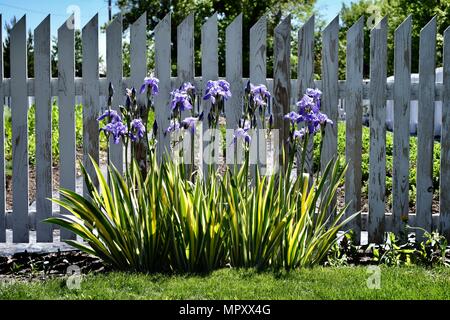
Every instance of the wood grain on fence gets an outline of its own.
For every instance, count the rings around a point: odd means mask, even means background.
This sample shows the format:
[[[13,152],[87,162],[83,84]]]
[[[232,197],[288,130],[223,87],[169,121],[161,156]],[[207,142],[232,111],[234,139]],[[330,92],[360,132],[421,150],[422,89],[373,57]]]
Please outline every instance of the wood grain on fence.
[[[24,15],[13,27],[10,34],[10,60],[11,82],[11,94],[12,140],[13,166],[12,174],[13,192],[13,243],[29,242],[28,209],[29,204],[28,191],[28,171],[29,167],[28,162],[28,101],[27,96],[23,94],[26,90],[27,68],[26,29],[26,18]]]
[[[314,59],[315,55],[314,46],[314,35],[315,17],[313,14],[298,31],[298,47],[297,84],[298,93],[297,94],[298,99],[302,98],[308,88],[314,88]],[[313,172],[314,152],[313,154],[314,142],[312,138],[308,142],[305,163],[305,170],[310,176],[309,182],[311,187],[313,180]],[[299,175],[300,166],[297,166],[298,172]],[[297,157],[297,164],[300,161]]]
[[[235,162],[240,163],[242,160],[242,152],[238,153],[238,145],[233,144],[233,132],[238,126],[239,120],[242,114],[242,98],[243,90],[241,81],[243,72],[242,49],[242,27],[243,17],[240,13],[226,29],[226,55],[225,59],[226,65],[226,79],[230,84],[230,88],[232,95],[226,103],[225,107],[226,121],[226,126],[227,130],[226,135],[226,163],[232,166]]]
[[[440,232],[450,241],[450,192],[445,188],[450,185],[450,27],[447,27],[444,33],[443,56],[443,84],[445,89],[444,92],[442,104],[442,121],[441,138],[440,171]]]
[[[219,75],[218,66],[218,37],[217,14],[213,14],[203,25],[201,31],[201,50],[202,54],[201,59],[203,86],[202,90],[204,89],[208,80],[217,80]],[[202,159],[201,161],[203,170],[203,174],[206,178],[210,165],[215,172],[216,166],[219,162],[219,158],[221,151],[221,135],[216,132],[208,131],[209,127],[208,115],[211,109],[211,104],[209,100],[203,100],[201,96],[203,116],[202,126],[203,138],[201,151]],[[190,82],[194,82],[194,75],[192,70],[191,75]],[[192,38],[194,32],[192,26]],[[191,146],[190,152],[194,152]],[[208,137],[207,141],[203,140]]]
[[[274,161],[276,161],[275,168],[286,167],[286,163],[289,150],[285,149],[286,156],[283,160],[283,147],[287,144],[287,140],[289,136],[289,125],[285,124],[284,117],[290,110],[290,93],[291,89],[290,76],[290,43],[291,21],[291,16],[289,15],[275,28],[274,35],[274,63],[273,106],[274,127],[279,130],[278,141],[274,141],[275,147]]]
[[[418,113],[417,140],[416,203],[417,226],[431,232],[432,224],[433,176],[433,159],[435,102],[433,97],[435,88],[435,66],[436,44],[436,18],[434,18],[420,31],[419,66],[419,90]],[[416,230],[416,235],[419,239],[423,234],[420,230]]]
[[[394,66],[394,74],[395,78],[394,91],[394,120],[393,169],[392,189],[393,195],[392,203],[393,205],[393,232],[399,234],[407,218],[409,213],[409,162],[410,108],[411,74],[411,33],[412,19],[410,15],[395,31]]]
[[[147,14],[145,11],[130,27],[130,63],[131,83],[131,87],[135,88],[136,92],[136,98],[137,104],[140,109],[140,116],[144,124],[147,123],[148,115],[147,102],[146,93],[140,94],[139,90],[147,74]],[[147,169],[147,152],[146,133],[144,139],[139,139],[134,145],[134,155],[138,164],[142,171],[145,173]]]
[[[64,188],[72,191],[76,191],[76,142],[75,119],[75,79],[74,29],[70,27],[74,22],[75,17],[72,15],[58,30],[58,99],[59,121],[60,179],[60,188]],[[62,228],[60,235],[61,240],[71,239],[75,239],[75,234]],[[60,206],[60,210],[61,214],[71,214],[68,210]]]
[[[93,181],[94,185],[98,186],[98,180],[95,173],[94,167],[89,156],[98,163],[99,161],[99,126],[97,120],[99,113],[99,87],[98,83],[99,71],[99,66],[98,61],[99,57],[98,40],[98,13],[84,26],[82,33],[82,39],[83,57],[82,64],[83,86],[83,164]],[[84,197],[88,196],[88,191],[85,185],[83,191]]]
[[[250,29],[250,47],[249,58],[250,68],[249,72],[250,82],[255,85],[259,85],[262,84],[267,86],[266,79],[266,71],[267,31],[267,20],[266,16],[262,16]],[[251,161],[254,165],[251,166],[251,176],[254,182],[255,174],[255,165],[258,165],[261,174],[265,173],[267,169],[267,143],[265,134],[262,130],[266,128],[261,118],[257,115],[256,121],[257,123],[257,130],[252,133],[252,142],[250,146],[251,150],[250,153]],[[266,115],[264,115],[264,121]]]
[[[385,17],[371,30],[370,47],[370,114],[369,119],[370,125],[369,188],[368,200],[369,202],[369,242],[373,242],[382,243],[385,229],[384,217],[385,219],[385,195],[386,173],[386,102],[385,93],[386,89],[387,57],[387,17]]]
[[[362,17],[347,31],[346,82],[347,86],[345,102],[346,122],[346,147],[345,151],[348,168],[346,173],[345,188],[345,201],[348,206],[346,214],[349,216],[361,210],[362,164],[362,108],[362,87],[364,59],[364,35],[363,31],[364,25],[364,18]],[[359,215],[348,225],[354,232],[356,242],[359,243],[360,239],[361,225],[361,215]]]
[[[36,155],[36,220],[41,221],[52,216],[52,202],[47,199],[52,197],[52,107],[50,81],[51,73],[50,50],[50,16],[48,15],[34,31],[34,39],[35,87],[36,92],[35,101]],[[47,223],[37,223],[37,242],[53,242],[53,235],[51,225]]]
[[[169,96],[171,89],[171,15],[167,14],[158,24],[154,30],[155,38],[155,75],[159,80],[159,92],[155,99],[155,118],[158,126],[156,140],[157,138],[157,157],[160,162],[163,158],[170,150],[170,136],[165,134],[164,132],[169,125]]]
[[[107,75],[108,83],[112,84],[115,90],[112,99],[112,104],[111,108],[120,114],[119,105],[124,104],[124,94],[122,86],[123,69],[122,54],[122,15],[118,14],[110,23],[106,28],[106,55]],[[113,144],[113,137],[110,137],[109,148],[109,157],[111,164],[115,166],[121,174],[123,171],[123,165],[124,161],[122,144]]]
[[[324,130],[323,143],[321,153],[321,170],[323,173],[327,165],[333,158],[337,158],[337,139],[338,117],[338,63],[339,65],[338,54],[339,45],[338,41],[339,25],[339,16],[336,16],[325,28],[322,35],[322,79],[323,83],[322,88],[323,93],[322,97],[321,106],[322,112],[328,115],[329,119],[333,121],[333,125],[327,125]],[[330,207],[334,207],[337,196],[334,196]],[[331,208],[327,214],[333,214]]]

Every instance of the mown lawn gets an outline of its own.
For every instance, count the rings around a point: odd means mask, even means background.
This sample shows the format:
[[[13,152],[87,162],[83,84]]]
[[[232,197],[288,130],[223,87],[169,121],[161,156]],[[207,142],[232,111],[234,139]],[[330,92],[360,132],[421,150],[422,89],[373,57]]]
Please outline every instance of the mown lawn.
[[[367,280],[371,275],[366,267],[342,267],[338,268],[320,267],[287,273],[259,273],[253,270],[237,270],[223,269],[206,276],[193,276],[181,275],[177,276],[130,274],[115,272],[104,274],[83,276],[81,283],[81,289],[77,290],[67,288],[65,279],[57,279],[27,282],[22,280],[6,281],[0,282],[0,299],[274,299],[439,299],[450,299],[450,268],[427,269],[419,267],[404,268],[393,268],[381,267],[381,276],[380,289],[368,289]]]

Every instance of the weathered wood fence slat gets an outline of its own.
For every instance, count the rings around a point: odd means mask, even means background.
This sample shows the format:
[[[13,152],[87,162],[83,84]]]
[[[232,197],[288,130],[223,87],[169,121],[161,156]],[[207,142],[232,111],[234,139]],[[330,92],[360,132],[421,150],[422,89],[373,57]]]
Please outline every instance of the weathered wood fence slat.
[[[347,57],[346,61],[347,65],[346,71],[347,89],[345,104],[346,116],[346,158],[348,161],[348,169],[346,173],[345,192],[345,202],[349,204],[347,216],[361,210],[361,197],[362,175],[361,165],[362,159],[362,105],[362,85],[363,73],[364,41],[363,29],[364,27],[364,18],[362,17],[347,31]],[[355,241],[359,241],[361,228],[361,217],[357,216],[351,223],[351,227],[355,234]]]
[[[430,230],[432,225],[431,215],[433,192],[433,157],[434,135],[434,102],[433,95],[435,88],[436,23],[436,18],[434,18],[421,30],[420,37],[419,60],[419,74],[420,72],[419,85],[418,120],[417,137],[417,176],[416,201],[418,226],[426,230]]]
[[[13,167],[12,173],[13,193],[13,242],[29,242],[28,212],[28,142],[28,99],[23,93],[26,89],[27,67],[26,34],[26,18],[24,15],[14,26],[11,31],[10,65],[11,75],[11,109],[15,111],[11,113],[12,121],[12,139]]]
[[[410,112],[410,104],[409,99],[411,84],[411,30],[412,20],[410,15],[395,31],[395,50],[394,65],[395,71],[394,100],[394,134],[393,167],[393,174],[396,178],[393,182],[393,213],[394,231],[399,233],[404,225],[403,221],[408,217],[409,207],[409,134]]]
[[[36,205],[37,219],[40,221],[52,216],[52,203],[48,200],[52,195],[52,108],[50,86],[51,69],[50,56],[50,16],[47,16],[35,30],[34,34],[35,48],[35,80],[36,96],[35,103],[36,107],[35,112],[36,144]],[[41,223],[37,225],[37,242],[53,242],[52,225]]]
[[[371,30],[370,49],[370,76],[371,80],[370,95],[370,149],[369,172],[369,188],[368,192],[369,210],[369,242],[383,242],[383,234],[385,230],[385,196],[386,174],[386,128],[385,124],[386,114],[386,102],[385,93],[387,53],[387,17],[385,17]]]
[[[386,231],[400,233],[406,220],[413,226],[419,226],[429,231],[439,229],[450,241],[450,197],[445,188],[450,182],[450,27],[444,32],[443,83],[436,83],[435,72],[436,61],[437,21],[435,17],[422,29],[420,37],[419,83],[411,83],[411,33],[414,17],[408,16],[397,28],[394,35],[394,81],[387,82],[387,17],[383,18],[370,32],[370,43],[364,43],[364,20],[363,16],[347,30],[346,65],[345,79],[339,79],[339,16],[335,17],[323,30],[320,74],[315,76],[315,16],[308,18],[298,31],[297,65],[291,65],[292,26],[289,14],[274,29],[273,57],[267,57],[268,38],[267,17],[263,16],[248,30],[243,30],[243,15],[239,15],[226,27],[224,40],[220,38],[218,15],[214,14],[202,23],[201,29],[196,31],[194,13],[190,13],[177,28],[177,39],[171,39],[171,15],[166,15],[152,32],[148,32],[147,14],[143,13],[130,27],[130,77],[123,77],[122,35],[123,31],[122,16],[118,14],[106,27],[106,78],[99,78],[99,24],[97,14],[82,29],[82,78],[75,77],[74,30],[73,15],[58,30],[58,77],[51,79],[50,46],[50,16],[46,17],[34,31],[35,76],[29,79],[27,73],[26,32],[26,16],[22,17],[11,29],[11,78],[3,79],[3,55],[0,47],[0,101],[10,98],[12,114],[12,211],[6,209],[5,156],[5,135],[0,135],[0,242],[6,242],[12,228],[13,242],[29,243],[29,230],[37,230],[37,242],[52,242],[55,226],[43,224],[42,220],[53,215],[69,213],[62,208],[54,210],[47,198],[52,196],[52,99],[56,96],[59,113],[59,165],[60,187],[76,191],[76,167],[75,96],[83,96],[83,163],[92,176],[94,171],[88,156],[99,161],[99,126],[96,119],[106,106],[100,105],[100,96],[107,96],[110,82],[115,88],[111,107],[116,111],[125,100],[125,88],[136,87],[139,105],[147,104],[146,94],[139,94],[139,87],[151,71],[159,80],[159,94],[154,98],[155,118],[157,125],[157,157],[160,162],[164,156],[173,157],[170,134],[163,133],[170,123],[170,92],[188,80],[196,87],[199,101],[193,113],[204,112],[201,130],[197,131],[194,143],[189,138],[184,141],[184,160],[188,162],[187,170],[192,169],[192,158],[206,175],[209,164],[215,160],[210,158],[211,144],[207,133],[210,104],[202,99],[207,80],[227,79],[231,84],[232,97],[225,103],[226,135],[226,152],[222,154],[221,136],[216,137],[214,157],[216,162],[222,155],[228,165],[242,159],[242,146],[232,144],[233,131],[238,125],[242,112],[244,89],[248,81],[256,85],[265,84],[272,93],[271,110],[274,117],[274,129],[270,138],[274,167],[268,168],[271,149],[267,149],[266,134],[254,132],[251,148],[257,151],[253,164],[258,163],[262,173],[283,168],[282,150],[289,133],[289,126],[283,118],[310,86],[323,90],[322,109],[336,125],[326,127],[320,164],[322,168],[337,154],[338,102],[342,100],[346,115],[345,142],[345,157],[349,167],[345,179],[345,202],[349,205],[346,215],[362,210],[362,128],[363,100],[370,100],[370,145],[368,195],[368,212],[363,213],[350,224],[359,242],[362,232],[367,231],[369,242],[382,242]],[[409,212],[409,171],[410,159],[409,142],[410,103],[413,99],[419,101],[417,172],[417,212]],[[432,214],[433,188],[433,145],[434,107],[436,101],[443,101],[439,182],[441,186],[439,198],[441,214]],[[35,96],[36,117],[36,209],[29,210],[28,99]],[[386,100],[394,100],[393,193],[392,214],[386,212]],[[123,170],[125,155],[120,145],[111,144],[108,157],[119,170]],[[243,38],[248,32],[250,41],[249,64],[249,78],[243,78]],[[195,73],[194,35],[201,31],[201,75]],[[155,70],[147,70],[148,37],[154,37]],[[219,43],[225,41],[225,75],[219,74]],[[311,141],[307,151],[306,172],[313,172],[313,145]],[[171,57],[173,40],[177,42],[177,66],[173,73]],[[363,79],[363,64],[370,64],[370,79]],[[273,58],[273,79],[267,74],[268,58]],[[75,235],[62,229],[61,239],[75,239]],[[370,46],[370,61],[364,61],[364,46]],[[0,131],[4,132],[3,108],[0,112]],[[291,77],[291,66],[297,70],[297,80]],[[263,123],[257,118],[257,128],[263,129]],[[139,152],[146,152],[144,143]],[[190,112],[185,112],[182,117],[191,116]]]

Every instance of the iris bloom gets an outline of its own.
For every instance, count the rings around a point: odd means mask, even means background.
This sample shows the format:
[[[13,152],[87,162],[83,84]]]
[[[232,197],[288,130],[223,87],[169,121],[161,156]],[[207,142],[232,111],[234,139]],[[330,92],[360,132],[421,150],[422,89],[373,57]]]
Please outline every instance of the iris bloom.
[[[299,121],[302,117],[297,113],[295,111],[291,111],[291,112],[285,115],[284,114],[284,119],[291,121],[292,124],[299,122]]]
[[[246,143],[250,143],[251,141],[251,137],[248,133],[249,128],[248,127],[246,128],[237,128],[234,133],[233,136],[233,143],[238,143],[236,142],[240,139],[246,142]]]
[[[102,128],[99,130],[103,131],[108,134],[112,135],[114,144],[118,144],[120,142],[120,138],[126,136],[128,132],[127,127],[120,121],[113,122],[111,122],[107,124]]]
[[[129,133],[130,137],[133,142],[137,141],[139,138],[143,138],[145,133],[145,127],[143,124],[141,119],[133,119],[131,123],[131,129]]]
[[[185,129],[189,129],[192,134],[196,133],[195,132],[196,123],[198,119],[199,118],[193,117],[188,117],[181,121],[181,127],[183,127]]]
[[[179,107],[180,111],[191,110],[192,106],[189,95],[188,95],[187,91],[186,91],[182,89],[175,89],[170,93],[172,98],[171,103],[171,109],[174,110]]]
[[[146,90],[147,89],[150,94],[154,96],[158,94],[159,90],[158,83],[159,83],[159,79],[151,76],[152,77],[147,77],[144,79],[144,83],[142,85],[140,89],[140,92],[141,94],[145,92]]]
[[[110,123],[121,122],[122,120],[119,114],[114,110],[106,110],[101,116],[97,118],[97,121],[100,121],[106,118],[108,118]]]
[[[253,84],[250,84],[250,92],[253,102],[258,106],[265,106],[267,103],[267,99],[270,99],[271,95],[269,91],[267,90],[266,86],[261,84],[261,85],[254,86]]]
[[[171,133],[179,130],[180,128],[180,123],[176,120],[171,120],[170,123],[169,127],[165,130],[164,134]]]
[[[284,116],[284,118],[290,120],[292,124],[304,122],[305,126],[308,130],[308,133],[313,135],[322,128],[329,124],[333,125],[333,121],[330,120],[326,114],[320,112],[320,99],[322,94],[321,90],[308,88],[305,95],[297,102],[298,113],[292,111]],[[305,132],[298,132],[301,130],[294,130],[293,134],[295,138],[302,138]]]
[[[205,94],[203,98],[205,100],[209,100],[212,104],[216,104],[216,101],[220,101],[222,99],[227,100],[231,95],[230,86],[228,82],[224,80],[220,80],[216,81],[209,80],[206,86]]]

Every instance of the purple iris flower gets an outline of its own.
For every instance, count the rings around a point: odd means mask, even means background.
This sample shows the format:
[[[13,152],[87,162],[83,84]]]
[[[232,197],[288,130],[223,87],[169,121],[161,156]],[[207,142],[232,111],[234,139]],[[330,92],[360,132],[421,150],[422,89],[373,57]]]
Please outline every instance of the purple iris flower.
[[[311,109],[313,108],[314,103],[314,99],[309,96],[305,94],[297,103],[298,111],[300,115],[303,115]]]
[[[301,128],[300,130],[295,130],[293,133],[293,139],[296,140],[301,140],[303,138],[306,133],[306,132],[305,128]]]
[[[112,123],[108,123],[107,125],[100,129],[100,130],[112,135],[114,144],[118,144],[120,142],[120,138],[126,136],[127,134],[127,127],[120,121],[119,121]]]
[[[264,106],[267,104],[265,100],[270,99],[271,95],[269,91],[267,90],[266,86],[262,84],[255,86],[252,84],[250,84],[250,92],[252,99],[257,106]]]
[[[267,90],[266,86],[261,84],[262,85],[255,86],[251,84],[250,85],[250,92],[253,102],[258,106],[263,106],[267,105],[267,100],[270,99],[271,95],[269,91]]]
[[[142,85],[140,89],[140,94],[144,93],[146,89],[149,90],[150,94],[153,95],[157,95],[159,91],[158,82],[159,84],[159,79],[151,76],[152,77],[147,77],[144,79],[144,83]]]
[[[312,98],[317,101],[318,100],[321,98],[322,93],[319,89],[315,89],[309,88],[306,90],[306,94]]]
[[[320,125],[324,125],[329,124],[333,125],[333,121],[329,119],[327,115],[323,113],[319,112],[317,115],[317,119],[320,124]]]
[[[251,137],[248,133],[249,128],[248,127],[246,128],[237,128],[234,133],[233,136],[233,142],[234,144],[237,143],[238,139],[241,139],[247,143],[250,143],[251,141]]]
[[[284,114],[284,119],[291,121],[292,125],[293,124],[300,121],[302,118],[303,117],[294,111],[292,111],[285,115]]]
[[[218,100],[222,99],[227,100],[230,96],[231,98],[230,86],[228,82],[224,80],[220,80],[216,81],[209,80],[206,86],[205,94],[203,98],[205,100],[210,100],[211,104],[215,104],[217,99]]]
[[[101,116],[97,118],[97,121],[100,121],[106,118],[108,118],[110,123],[121,122],[122,120],[121,118],[117,111],[113,110],[106,110]]]
[[[169,127],[164,131],[164,134],[171,133],[179,130],[180,128],[180,123],[176,120],[171,120],[170,123]]]
[[[184,91],[185,91],[189,94],[194,94],[196,93],[196,89],[194,85],[193,85],[189,82],[185,82],[187,83],[183,83],[182,87],[181,85],[181,90]]]
[[[145,127],[143,124],[141,119],[133,119],[131,123],[131,130],[129,133],[130,137],[133,142],[138,140],[139,138],[143,138],[145,133]]]
[[[198,119],[199,118],[193,117],[188,117],[181,121],[181,127],[183,127],[185,129],[189,129],[192,134],[196,133],[195,132],[196,123]]]
[[[172,97],[171,104],[171,109],[173,110],[177,108],[178,106],[180,109],[180,111],[191,110],[192,106],[189,95],[188,94],[185,90],[179,89],[175,89],[170,93]]]

